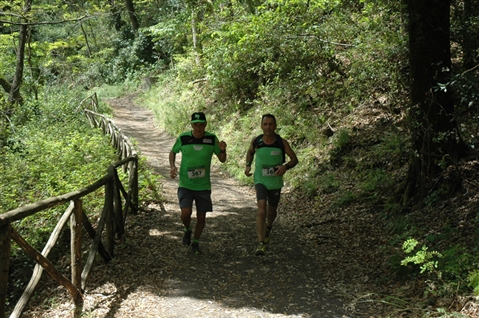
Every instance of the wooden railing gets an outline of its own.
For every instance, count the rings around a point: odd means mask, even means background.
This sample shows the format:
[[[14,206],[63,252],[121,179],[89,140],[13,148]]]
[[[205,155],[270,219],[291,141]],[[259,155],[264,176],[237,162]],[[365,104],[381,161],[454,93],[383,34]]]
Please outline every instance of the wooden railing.
[[[0,318],[4,318],[6,314],[6,302],[11,246],[11,240],[15,241],[22,250],[36,262],[32,277],[24,292],[11,314],[9,318],[20,317],[32,295],[39,281],[44,270],[58,283],[66,288],[70,294],[75,305],[74,317],[79,317],[83,308],[83,292],[87,278],[97,253],[107,262],[114,256],[114,249],[115,239],[120,239],[124,236],[126,218],[130,212],[136,213],[138,208],[138,160],[136,151],[128,139],[115,125],[111,120],[102,115],[95,112],[98,108],[98,101],[95,94],[81,102],[79,107],[83,106],[86,115],[89,119],[92,126],[101,128],[105,134],[110,134],[112,144],[118,151],[119,161],[109,167],[105,176],[92,184],[83,189],[47,199],[0,214]],[[16,231],[13,223],[34,214],[67,203],[69,205],[53,231],[46,245],[41,253],[27,243],[25,239]],[[47,256],[58,239],[68,220],[70,220],[71,236],[71,279],[67,278],[48,260]],[[89,194],[94,192],[104,186],[104,203],[102,213],[95,229],[85,213],[82,200]],[[91,238],[91,242],[88,255],[83,266],[82,253],[83,240],[82,236],[82,225]],[[117,172],[117,167],[122,167],[128,174],[128,191],[123,187]]]

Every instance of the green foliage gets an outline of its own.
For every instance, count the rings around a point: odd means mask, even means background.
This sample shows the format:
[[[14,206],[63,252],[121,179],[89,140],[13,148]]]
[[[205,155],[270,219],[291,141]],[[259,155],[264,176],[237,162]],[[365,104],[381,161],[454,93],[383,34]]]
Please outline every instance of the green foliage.
[[[105,57],[107,58],[104,67],[100,68],[104,79],[109,84],[117,83],[127,78],[130,74],[139,73],[144,73],[148,66],[154,64],[159,58],[158,54],[154,49],[154,44],[151,37],[141,32],[134,38],[132,39],[117,38],[113,39],[113,50],[111,53],[111,57],[108,53]]]
[[[13,73],[16,60],[15,56],[12,52],[12,48],[11,45],[15,38],[16,34],[0,34],[0,55],[3,57],[0,60],[0,77],[10,77]]]
[[[468,278],[469,272],[474,271],[477,266],[478,258],[475,254],[470,251],[466,247],[456,244],[446,249],[442,252],[443,258],[439,265],[444,274],[443,277],[448,280],[455,282],[459,285]]]
[[[40,132],[31,130],[18,132],[28,134],[34,132],[36,136],[32,138],[24,137],[20,152],[21,156],[17,153],[6,153],[1,166],[2,179],[0,184],[4,199],[1,203],[1,211],[7,211],[25,203],[32,203],[38,200],[66,193],[85,186],[106,174],[106,169],[114,157],[112,151],[106,147],[107,141],[106,137],[85,131],[67,132],[60,139],[56,134],[62,132],[57,126],[56,129]]]
[[[320,174],[319,175],[319,183],[323,193],[332,193],[338,190],[340,186],[340,182],[333,172],[329,171],[324,172],[326,173]]]
[[[139,154],[139,168],[138,175],[139,199],[143,202],[149,202],[151,201],[156,202],[160,202],[164,200],[160,189],[162,176],[156,174],[151,170],[146,162],[147,158]],[[129,182],[126,178],[124,182]],[[125,174],[125,178],[127,177]]]
[[[381,217],[383,220],[385,226],[393,235],[392,241],[395,241],[391,245],[396,245],[401,242],[406,238],[412,235],[417,234],[417,227],[413,224],[410,223],[408,219],[404,216],[405,212],[405,208],[400,203],[396,202],[391,203],[387,201],[384,205],[383,210]]]
[[[344,193],[341,193],[337,200],[332,204],[332,208],[333,208],[337,209],[345,206],[353,202],[357,199],[357,197],[353,192],[349,191],[344,191]]]
[[[195,94],[194,90],[189,90],[187,85],[175,79],[174,73],[170,72],[158,77],[157,84],[146,94],[140,97],[138,101],[153,110],[159,126],[174,135],[192,128],[189,124],[189,119],[192,113],[196,111],[200,111],[204,110],[204,102],[202,102],[201,97]],[[208,131],[213,123],[212,114],[208,114],[208,120],[209,122]]]
[[[468,282],[468,286],[472,288],[475,295],[479,295],[479,270],[475,270],[470,273],[469,274],[467,278]]]
[[[341,129],[336,135],[335,133],[335,137],[333,140],[333,144],[335,147],[340,149],[343,148],[349,144],[350,138],[348,131],[344,129]]]
[[[399,161],[406,151],[406,143],[405,139],[402,135],[398,134],[388,134],[382,138],[382,142],[375,147],[374,151],[376,156],[387,160],[390,162],[395,162]]]
[[[433,294],[437,296],[447,296],[459,292],[469,292],[466,288],[470,288],[477,294],[479,287],[478,273],[476,269],[478,263],[478,259],[477,255],[471,254],[466,247],[455,245],[444,249],[444,252],[432,251],[425,245],[418,249],[419,242],[415,239],[409,239],[403,242],[403,249],[405,253],[410,255],[405,257],[400,263],[405,266],[411,263],[415,265],[419,265],[419,274],[425,274],[429,277],[427,290],[424,292]],[[430,238],[429,241],[433,240],[435,238]]]
[[[109,165],[116,160],[116,156],[109,143],[109,138],[103,135],[97,130],[91,129],[88,122],[82,112],[77,110],[78,104],[85,97],[81,97],[80,93],[70,90],[67,95],[62,89],[54,91],[53,86],[42,101],[27,101],[15,114],[11,119],[13,129],[1,151],[3,159],[0,163],[0,191],[2,195],[0,206],[2,213],[18,207],[27,204],[80,189],[104,176]],[[58,220],[59,214],[63,212],[66,207],[57,207],[20,221],[17,228],[35,247],[37,242],[44,242]],[[101,206],[101,197],[92,196],[88,204],[94,206],[92,213]]]
[[[478,117],[476,113],[476,108],[479,102],[479,84],[477,80],[477,75],[473,72],[465,72],[460,74],[456,74],[446,86],[456,93],[454,94],[455,100],[455,118],[459,122],[461,129],[461,136],[467,144],[467,145],[473,149],[479,148],[479,137],[476,132],[478,131],[479,125]]]
[[[333,166],[336,167],[340,166],[342,162],[348,158],[344,158],[344,154],[348,151],[350,138],[348,131],[346,129],[342,129],[334,134],[332,138],[332,147],[330,151],[329,150],[330,161]]]
[[[440,279],[443,273],[437,270],[438,264],[437,258],[443,258],[442,254],[436,251],[429,251],[427,246],[423,245],[421,249],[415,249],[419,243],[416,239],[407,239],[403,244],[403,249],[406,254],[412,254],[406,257],[401,261],[401,265],[406,266],[410,263],[412,263],[419,266],[421,274],[426,273],[435,273]]]
[[[363,182],[359,185],[359,189],[365,194],[365,197],[374,198],[378,196],[381,191],[379,190],[386,188],[386,189],[391,187],[394,185],[394,181],[386,171],[382,169],[371,169],[366,172],[366,174],[363,179]]]
[[[311,84],[315,82],[315,78],[309,77],[314,74],[329,73],[335,62],[329,50],[325,48],[320,38],[320,29],[316,24],[319,15],[323,12],[321,7],[312,5],[308,7],[305,2],[288,2],[283,4],[275,10],[276,4],[266,5],[260,8],[256,15],[238,14],[245,8],[232,6],[229,10],[239,19],[235,19],[230,15],[224,14],[224,20],[220,25],[216,20],[214,25],[208,25],[209,29],[203,37],[203,48],[209,80],[221,95],[216,97],[222,100],[232,99],[239,103],[240,109],[249,109],[248,103],[257,98],[262,86],[273,84],[278,87],[285,87],[284,79],[288,79],[288,85],[294,84],[291,88],[286,88],[293,99],[304,94],[310,94],[312,101],[319,98],[315,89]]]
[[[187,45],[187,34],[189,33],[191,26],[188,22],[188,17],[183,11],[182,13],[169,16],[163,19],[157,23],[144,30],[145,34],[151,37],[154,47],[159,59],[163,60],[165,64],[169,64],[173,57],[174,56],[181,58],[181,53],[184,53],[185,48]]]

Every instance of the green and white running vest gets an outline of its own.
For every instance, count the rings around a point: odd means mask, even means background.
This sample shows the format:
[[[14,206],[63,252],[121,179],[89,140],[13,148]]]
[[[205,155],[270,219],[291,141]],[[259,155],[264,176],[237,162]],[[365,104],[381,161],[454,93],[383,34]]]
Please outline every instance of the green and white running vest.
[[[275,166],[282,165],[285,161],[285,154],[284,145],[281,137],[276,133],[276,141],[272,144],[268,145],[263,142],[263,135],[256,137],[253,143],[255,150],[255,160],[254,183],[257,184],[262,184],[269,190],[280,189],[284,185],[282,176],[276,176],[274,168]]]

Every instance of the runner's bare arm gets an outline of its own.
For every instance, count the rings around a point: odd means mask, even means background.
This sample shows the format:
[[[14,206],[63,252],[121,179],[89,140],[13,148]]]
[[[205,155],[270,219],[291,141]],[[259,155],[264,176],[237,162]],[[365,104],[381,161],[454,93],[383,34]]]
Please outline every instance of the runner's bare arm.
[[[217,139],[217,141],[221,151],[217,156],[220,162],[224,163],[225,162],[227,157],[226,153],[226,149],[227,145],[225,141],[221,141],[220,143]]]
[[[295,153],[290,146],[288,142],[284,139],[282,139],[286,155],[290,158],[289,162],[285,163],[285,164],[277,166],[277,169],[275,173],[276,175],[281,176],[285,174],[287,170],[291,169],[292,168],[298,164],[298,160],[296,155]]]
[[[255,152],[255,151],[253,143],[254,137],[253,140],[251,142],[246,155],[246,165],[245,170],[244,172],[246,176],[252,176],[251,169],[252,162],[254,158]]]
[[[172,151],[171,150],[169,154],[170,172],[170,177],[173,179],[175,179],[177,175],[177,168],[175,163],[176,157],[176,153]]]

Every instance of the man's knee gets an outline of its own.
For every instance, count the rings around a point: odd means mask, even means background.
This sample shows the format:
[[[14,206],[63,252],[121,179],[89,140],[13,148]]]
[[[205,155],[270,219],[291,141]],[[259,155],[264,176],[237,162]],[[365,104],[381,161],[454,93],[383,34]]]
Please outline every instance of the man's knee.
[[[192,208],[184,208],[182,209],[181,210],[181,216],[184,217],[190,217],[192,213]]]
[[[258,216],[263,217],[264,217],[268,214],[267,213],[266,209],[260,209],[262,208],[258,209]]]

